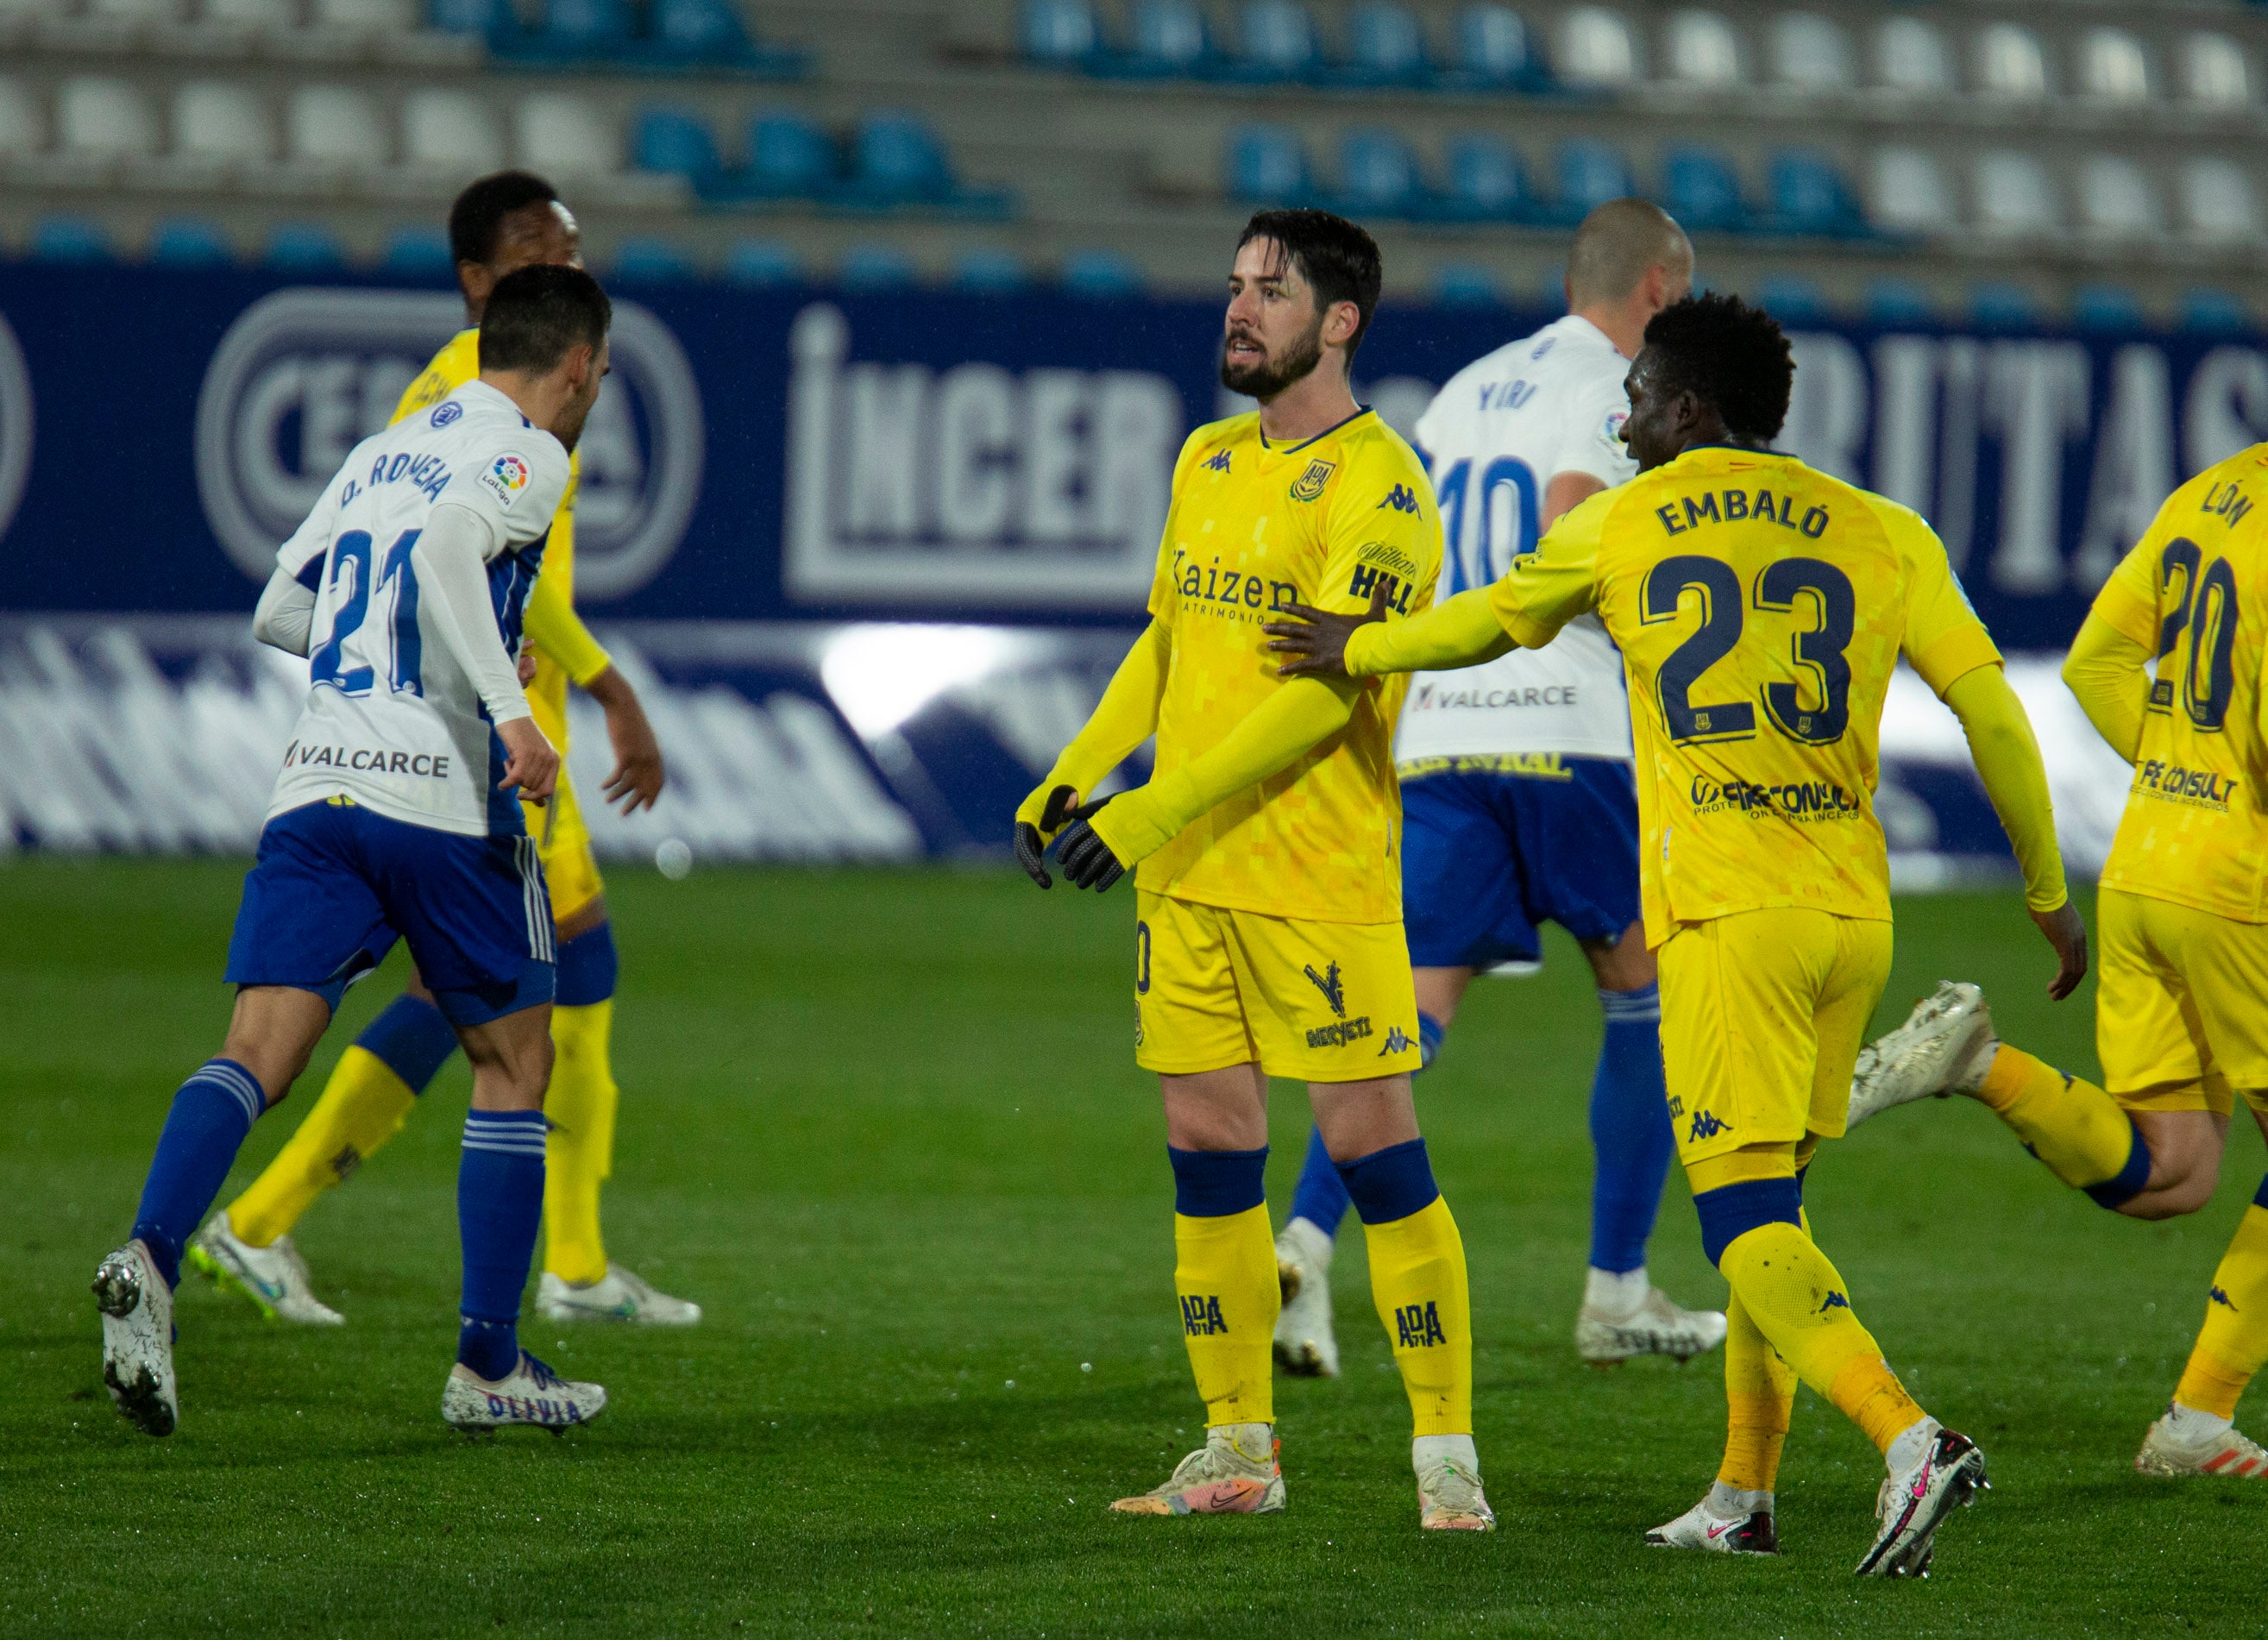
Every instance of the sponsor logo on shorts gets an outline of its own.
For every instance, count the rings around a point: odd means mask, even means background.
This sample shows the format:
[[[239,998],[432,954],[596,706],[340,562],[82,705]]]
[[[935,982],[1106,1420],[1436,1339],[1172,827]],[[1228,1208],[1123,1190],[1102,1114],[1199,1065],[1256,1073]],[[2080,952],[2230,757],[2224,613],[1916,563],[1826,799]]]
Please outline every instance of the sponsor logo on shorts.
[[[1703,1110],[1693,1113],[1688,1143],[1697,1143],[1715,1137],[1720,1133],[1732,1130],[1732,1124],[1724,1122],[1712,1112]]]
[[[1344,1047],[1373,1034],[1371,1019],[1367,1015],[1309,1029],[1306,1034],[1307,1046],[1312,1048]]]
[[[411,754],[396,750],[306,746],[294,742],[286,751],[283,762],[284,769],[324,767],[357,771],[446,779],[450,774],[451,758],[446,754]]]
[[[1438,1315],[1437,1301],[1427,1301],[1424,1304],[1400,1306],[1395,1309],[1396,1349],[1423,1348],[1447,1343],[1446,1336]]]
[[[1343,980],[1340,967],[1336,960],[1331,960],[1323,972],[1319,973],[1312,964],[1305,966],[1305,976],[1321,991],[1335,1017],[1344,1019],[1346,1014]]]
[[[1214,1295],[1185,1294],[1180,1298],[1185,1336],[1204,1336],[1224,1334],[1229,1331],[1221,1310],[1219,1298]]]
[[[1402,1053],[1419,1045],[1396,1025],[1390,1026],[1378,1056],[1387,1056]]]
[[[1851,1307],[1846,1296],[1839,1291],[1830,1289],[1819,1308],[1818,1313],[1823,1313],[1829,1310],[1838,1307],[1847,1310]]]
[[[1669,1098],[1668,1106],[1668,1113],[1673,1121],[1683,1116],[1684,1113],[1682,1096]]]
[[[1289,493],[1292,498],[1303,502],[1312,502],[1320,497],[1331,474],[1335,470],[1336,463],[1320,459],[1311,461],[1302,476],[1291,486]]]
[[[1860,797],[1833,781],[1790,782],[1772,786],[1742,781],[1719,783],[1697,775],[1691,783],[1688,798],[1696,814],[1734,811],[1801,820],[1839,820],[1852,818],[1865,813]]]
[[[2222,1287],[2215,1283],[2210,1287],[2208,1295],[2209,1302],[2218,1304],[2228,1308],[2234,1313],[2238,1310]]]
[[[2161,798],[2224,813],[2241,788],[2239,782],[2225,775],[2205,769],[2192,769],[2150,758],[2137,766],[2132,790]]]

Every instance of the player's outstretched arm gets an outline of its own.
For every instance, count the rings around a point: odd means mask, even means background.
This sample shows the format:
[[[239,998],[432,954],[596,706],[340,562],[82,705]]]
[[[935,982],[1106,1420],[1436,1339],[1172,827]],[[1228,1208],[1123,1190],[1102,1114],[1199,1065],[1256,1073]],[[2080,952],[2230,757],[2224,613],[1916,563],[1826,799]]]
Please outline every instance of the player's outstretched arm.
[[[1017,861],[1041,889],[1053,884],[1043,858],[1050,842],[1071,818],[1079,800],[1154,732],[1171,657],[1171,630],[1154,620],[1128,652],[1085,727],[1060,754],[1053,769],[1016,810],[1012,836]]]
[[[2076,989],[2088,967],[2085,926],[2067,892],[2044,767],[2027,715],[1999,663],[1974,666],[1948,687],[1942,697],[1962,724],[1976,769],[2012,845],[2025,879],[2027,909],[2058,955],[2058,972],[2048,988],[2051,999],[2063,1000]]]
[[[1265,624],[1266,649],[1282,657],[1278,676],[1350,679],[1406,672],[1458,669],[1496,658],[1516,646],[1494,614],[1487,590],[1477,589],[1458,595],[1419,614],[1389,623],[1385,621],[1383,592],[1373,592],[1371,607],[1362,614],[1333,613],[1297,602],[1280,607],[1286,618]]]
[[[305,658],[310,651],[313,615],[317,600],[315,592],[279,566],[264,589],[254,614],[253,634],[257,642]]]
[[[494,538],[489,520],[467,508],[446,503],[435,507],[410,553],[418,585],[421,613],[430,617],[432,630],[475,688],[508,754],[502,788],[518,788],[525,798],[537,802],[548,800],[556,786],[558,754],[534,723],[512,656],[507,652],[490,599],[484,564]]]
[[[2130,764],[2138,755],[2149,683],[2145,668],[2151,656],[2150,645],[2130,636],[2097,612],[2088,614],[2062,666],[2061,677],[2100,734]]]

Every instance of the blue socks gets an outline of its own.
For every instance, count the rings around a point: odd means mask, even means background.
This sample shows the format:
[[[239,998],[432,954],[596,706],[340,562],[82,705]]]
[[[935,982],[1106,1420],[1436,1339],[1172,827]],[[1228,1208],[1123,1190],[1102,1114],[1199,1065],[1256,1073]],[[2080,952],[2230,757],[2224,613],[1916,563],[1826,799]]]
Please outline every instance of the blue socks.
[[[1245,1212],[1265,1202],[1264,1173],[1268,1147],[1236,1151],[1202,1151],[1183,1150],[1167,1146],[1176,1186],[1175,1213],[1189,1217],[1221,1217]]]
[[[1320,1129],[1311,1126],[1310,1140],[1292,1205],[1292,1217],[1306,1218],[1329,1237],[1335,1237],[1351,1202],[1336,1166],[1328,1154]]]
[[[1340,1176],[1361,1220],[1366,1226],[1394,1223],[1422,1210],[1440,1196],[1424,1138],[1393,1145],[1338,1166]]]
[[[545,1178],[545,1122],[541,1111],[493,1112],[471,1110],[465,1124],[459,1186],[459,1210],[463,1271],[460,1335],[457,1359],[483,1379],[493,1381],[509,1375],[519,1358],[515,1327],[540,1224]]]
[[[1674,1146],[1659,1038],[1659,986],[1649,985],[1636,991],[1599,993],[1605,1015],[1605,1033],[1589,1103],[1589,1123],[1595,1152],[1590,1265],[1598,1269],[1619,1275],[1643,1268]]]
[[[237,1061],[217,1057],[209,1061],[179,1087],[173,1099],[148,1173],[132,1235],[144,1240],[169,1287],[178,1286],[182,1250],[217,1197],[245,1137],[267,1105],[264,1092],[253,1074]]]
[[[422,1094],[458,1046],[457,1035],[438,1007],[431,1003],[406,993],[397,997],[356,1039],[356,1044],[384,1063],[416,1094]]]

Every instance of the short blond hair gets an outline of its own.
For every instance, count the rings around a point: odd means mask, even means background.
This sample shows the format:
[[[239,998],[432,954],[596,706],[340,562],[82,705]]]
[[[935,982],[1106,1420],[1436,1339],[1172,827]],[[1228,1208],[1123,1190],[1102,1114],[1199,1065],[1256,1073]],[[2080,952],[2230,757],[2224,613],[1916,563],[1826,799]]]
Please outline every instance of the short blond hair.
[[[1690,271],[1693,253],[1686,235],[1672,216],[1657,205],[1633,196],[1608,201],[1591,210],[1578,227],[1570,253],[1567,275],[1572,305],[1580,307],[1595,303],[1615,303],[1628,299],[1653,266]]]

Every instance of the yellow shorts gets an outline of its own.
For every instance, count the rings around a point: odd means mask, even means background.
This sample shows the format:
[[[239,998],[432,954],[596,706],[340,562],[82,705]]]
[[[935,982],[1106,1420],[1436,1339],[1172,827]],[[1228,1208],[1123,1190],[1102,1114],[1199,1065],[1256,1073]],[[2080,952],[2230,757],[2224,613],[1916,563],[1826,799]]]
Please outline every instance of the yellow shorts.
[[[2097,923],[2101,946],[2096,1016],[2097,1047],[2108,1091],[2130,1110],[2207,1110],[2228,1115],[2238,1090],[2256,1109],[2268,1110],[2268,925],[2241,923],[2205,911],[2110,888],[2098,897]]]
[[[1683,1163],[1686,1166],[1750,1145],[1799,1143],[1808,1132],[1832,1138],[1845,1131],[1851,1074],[1889,973],[1892,946],[1891,923],[1799,908],[1770,908],[1680,925],[1659,948],[1661,1037],[1669,1108]]]
[[[1137,1060],[1144,1068],[1167,1074],[1189,1074],[1258,1062],[1269,1075],[1322,1083],[1357,1081],[1418,1070],[1418,1017],[1406,940],[1402,923],[1365,924],[1304,921],[1197,903],[1145,892],[1138,893],[1136,931]]]
[[[535,838],[549,887],[555,923],[565,923],[601,895],[604,886],[574,793],[563,766],[554,798],[543,807],[527,806],[526,821]]]

